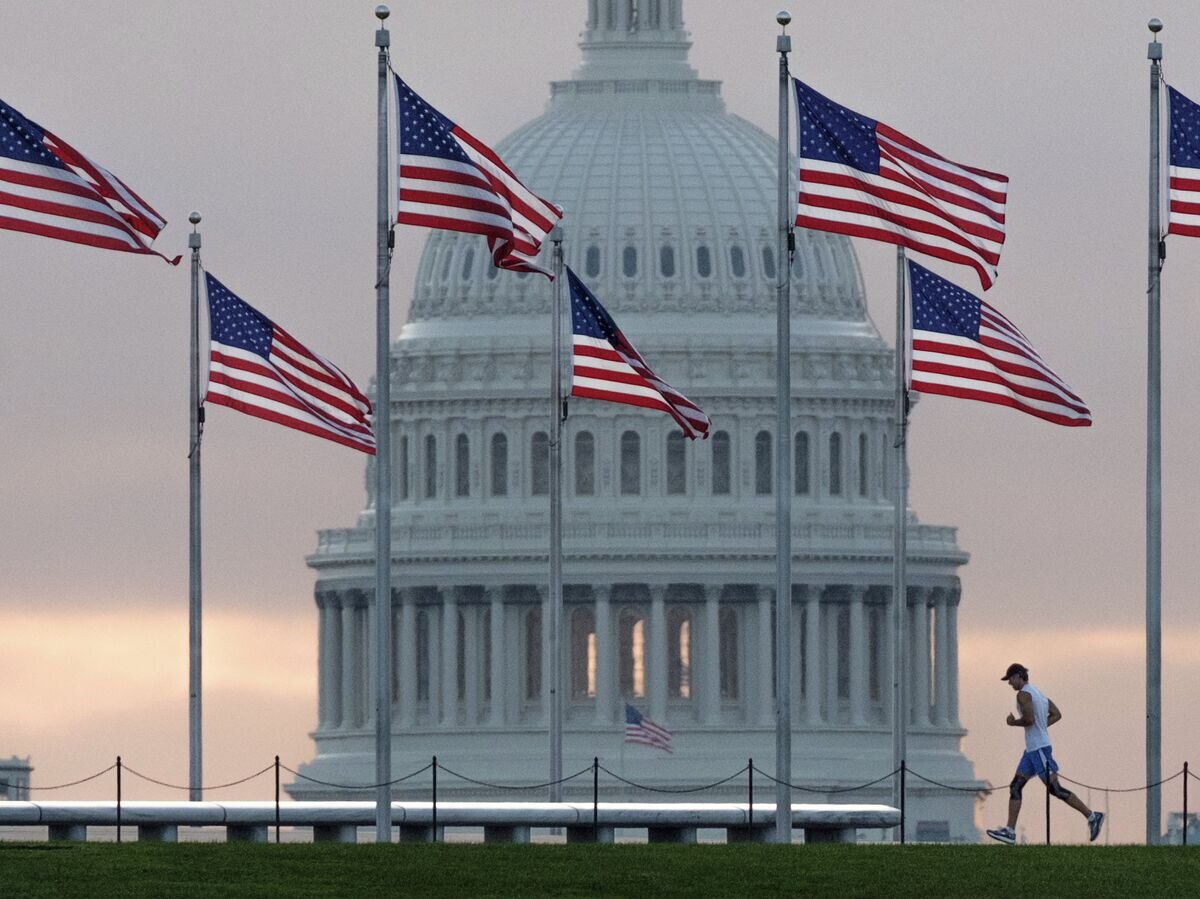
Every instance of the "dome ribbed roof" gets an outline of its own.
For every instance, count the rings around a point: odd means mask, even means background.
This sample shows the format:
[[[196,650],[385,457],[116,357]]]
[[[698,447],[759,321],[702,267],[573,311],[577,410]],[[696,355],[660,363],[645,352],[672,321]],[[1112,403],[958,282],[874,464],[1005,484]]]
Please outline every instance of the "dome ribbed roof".
[[[499,143],[495,148],[529,188],[564,208],[565,259],[612,311],[713,312],[774,315],[777,256],[776,138],[725,110],[717,82],[700,80],[686,62],[688,43],[678,0],[634,3],[592,0],[582,43],[584,62],[571,80],[554,83],[547,111]],[[550,311],[551,290],[544,278],[501,271],[493,268],[482,237],[436,231],[429,238],[419,266],[409,320],[418,321]],[[793,314],[858,322],[867,320],[858,262],[848,238],[799,229],[793,281]]]

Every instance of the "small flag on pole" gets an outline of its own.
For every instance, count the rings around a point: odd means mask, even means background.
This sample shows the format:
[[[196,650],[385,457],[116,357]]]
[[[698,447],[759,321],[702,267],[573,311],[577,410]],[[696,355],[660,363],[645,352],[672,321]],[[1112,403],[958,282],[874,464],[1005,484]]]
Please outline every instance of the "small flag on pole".
[[[1059,425],[1085,427],[1093,424],[1088,407],[1044,362],[1024,334],[994,307],[910,260],[908,266],[912,300],[911,387],[916,391],[1005,405]]]
[[[625,709],[625,742],[646,745],[672,753],[672,734],[668,729],[644,716],[632,705],[626,704]]]
[[[324,438],[374,456],[375,450],[371,404],[359,388],[335,365],[307,349],[276,324],[238,297],[210,274],[206,273],[211,335],[210,370],[206,401]]]
[[[1173,88],[1168,87],[1170,100],[1169,115],[1169,160],[1170,196],[1168,233],[1186,236],[1200,237],[1200,106]]]
[[[707,437],[711,421],[701,409],[664,381],[658,378],[623,334],[607,311],[570,268],[566,267],[571,296],[573,340],[573,364],[572,395],[661,410],[672,416],[688,438]]]
[[[1008,177],[952,162],[890,127],[833,102],[799,80],[793,79],[798,105],[798,154],[800,158],[800,190],[796,226],[882,241],[975,269],[986,291],[994,282],[1004,239]]]
[[[561,216],[556,208],[527,189],[494,151],[428,104],[397,75],[396,82],[399,123],[399,201],[398,222],[438,229],[486,235],[495,266],[518,272],[537,272],[552,279],[552,273],[532,262],[547,235]]]
[[[18,231],[113,250],[166,257],[149,246],[167,223],[118,178],[4,102],[0,100],[0,229]],[[178,265],[180,256],[166,261]]]

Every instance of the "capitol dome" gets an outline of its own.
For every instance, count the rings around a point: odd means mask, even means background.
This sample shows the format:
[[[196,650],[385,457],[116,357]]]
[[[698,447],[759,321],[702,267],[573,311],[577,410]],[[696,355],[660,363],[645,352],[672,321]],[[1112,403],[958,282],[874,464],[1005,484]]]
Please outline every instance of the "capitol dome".
[[[495,146],[505,163],[537,194],[562,207],[565,260],[608,308],[656,372],[703,408],[713,420],[709,440],[688,442],[668,416],[625,406],[571,398],[564,434],[563,771],[585,768],[594,756],[636,781],[671,789],[716,780],[756,757],[765,769],[773,760],[775,314],[777,259],[776,138],[725,110],[718,82],[702,80],[689,64],[681,0],[588,0],[582,64],[569,80],[553,82],[546,112]],[[480,236],[433,231],[417,268],[408,319],[392,349],[394,702],[393,770],[399,775],[430,760],[497,782],[540,783],[548,772],[546,634],[552,289],[543,277],[496,270]],[[892,353],[870,320],[852,242],[841,236],[798,229],[792,279],[793,616],[794,778],[828,790],[874,779],[891,769],[890,686]],[[920,524],[910,512],[907,603],[911,640],[909,765],[969,792],[911,791],[911,819],[936,838],[974,839],[974,774],[962,751],[957,696],[957,568],[966,562],[952,528]],[[367,476],[368,501],[355,526],[322,531],[309,564],[317,573],[320,653],[317,753],[288,791],[298,799],[349,795],[314,782],[371,783],[374,760],[369,634],[374,588],[373,477]],[[673,731],[673,754],[623,743],[626,704]],[[438,789],[479,797],[480,787],[443,780]],[[888,784],[854,798],[889,802]],[[397,787],[423,796],[429,786],[418,778]]]

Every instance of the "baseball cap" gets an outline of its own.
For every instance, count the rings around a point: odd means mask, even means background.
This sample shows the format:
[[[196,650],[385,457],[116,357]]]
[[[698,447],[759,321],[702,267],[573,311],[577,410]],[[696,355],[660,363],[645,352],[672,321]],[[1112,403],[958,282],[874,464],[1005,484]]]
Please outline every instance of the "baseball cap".
[[[1028,679],[1028,669],[1020,663],[1015,663],[1015,662],[1009,665],[1001,680],[1006,681],[1013,676],[1019,674]]]

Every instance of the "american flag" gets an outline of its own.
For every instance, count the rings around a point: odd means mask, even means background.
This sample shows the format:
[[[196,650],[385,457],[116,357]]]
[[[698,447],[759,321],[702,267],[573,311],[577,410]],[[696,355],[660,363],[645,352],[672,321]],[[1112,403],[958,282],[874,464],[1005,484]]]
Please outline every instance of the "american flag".
[[[208,402],[222,405],[374,455],[375,451],[371,404],[359,388],[335,365],[310,351],[260,312],[251,307],[210,274],[206,273],[211,333]]]
[[[533,262],[545,238],[562,215],[550,204],[529,191],[491,149],[432,107],[397,76],[396,84],[399,119],[399,223],[485,235],[496,267],[519,272],[536,272],[552,278],[551,273]]]
[[[625,709],[625,742],[645,745],[660,749],[669,753],[673,752],[671,732],[663,726],[644,716],[632,705],[626,704]]]
[[[1063,426],[1090,426],[1092,422],[1089,408],[1044,362],[1024,334],[993,306],[910,260],[908,266],[912,300],[911,382],[912,390],[1005,405]]]
[[[4,102],[0,100],[0,229],[19,231],[112,250],[163,256],[149,246],[167,223],[118,178]],[[180,256],[168,261],[177,265]]]
[[[1169,130],[1170,196],[1168,233],[1189,236],[1200,236],[1200,106],[1173,88],[1168,88],[1170,100],[1169,113]]]
[[[672,416],[688,438],[707,437],[711,421],[701,409],[664,381],[658,378],[623,334],[607,311],[570,268],[566,267],[571,298],[573,338],[573,364],[572,395],[660,410]]]
[[[954,163],[888,126],[835,103],[794,78],[799,122],[800,189],[796,226],[882,241],[975,269],[986,291],[994,281],[1004,239],[1008,177]]]

